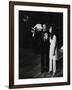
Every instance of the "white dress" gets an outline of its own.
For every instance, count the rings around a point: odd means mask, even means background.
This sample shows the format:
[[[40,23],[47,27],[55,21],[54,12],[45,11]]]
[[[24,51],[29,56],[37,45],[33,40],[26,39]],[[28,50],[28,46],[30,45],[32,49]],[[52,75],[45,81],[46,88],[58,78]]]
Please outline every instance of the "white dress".
[[[57,53],[56,40],[56,36],[54,35],[52,40],[50,37],[50,48],[49,57],[55,59],[53,60],[57,60]]]
[[[57,51],[56,40],[56,36],[54,34],[52,40],[50,36],[50,45],[49,58],[49,71],[52,71],[52,64],[53,66],[53,73],[57,72],[56,71],[56,65],[57,55]]]

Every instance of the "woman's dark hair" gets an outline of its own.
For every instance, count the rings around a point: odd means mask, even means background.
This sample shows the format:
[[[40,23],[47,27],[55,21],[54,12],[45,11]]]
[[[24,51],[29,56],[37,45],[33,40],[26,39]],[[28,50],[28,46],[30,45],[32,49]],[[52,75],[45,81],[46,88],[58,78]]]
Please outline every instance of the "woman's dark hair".
[[[51,25],[52,27],[51,39],[52,39],[54,34],[56,37],[56,45],[58,48],[58,36],[57,31],[58,31],[57,27],[53,24]]]
[[[53,27],[52,28],[51,38],[52,40],[54,34],[55,35],[57,36],[57,32],[56,28],[54,24],[49,25]]]

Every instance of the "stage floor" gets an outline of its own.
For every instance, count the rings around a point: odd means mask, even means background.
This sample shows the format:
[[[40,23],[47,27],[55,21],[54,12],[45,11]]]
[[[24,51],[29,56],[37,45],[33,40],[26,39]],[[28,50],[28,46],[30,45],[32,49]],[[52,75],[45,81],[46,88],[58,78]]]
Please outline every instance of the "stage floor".
[[[52,74],[48,74],[47,72],[43,73],[41,73],[41,58],[40,54],[34,53],[32,49],[33,48],[20,48],[19,55],[19,79],[23,79],[36,78],[46,78],[53,77]],[[58,51],[58,60],[56,62],[57,67],[56,65],[57,70],[56,73],[54,77],[63,77],[63,52],[59,50]]]

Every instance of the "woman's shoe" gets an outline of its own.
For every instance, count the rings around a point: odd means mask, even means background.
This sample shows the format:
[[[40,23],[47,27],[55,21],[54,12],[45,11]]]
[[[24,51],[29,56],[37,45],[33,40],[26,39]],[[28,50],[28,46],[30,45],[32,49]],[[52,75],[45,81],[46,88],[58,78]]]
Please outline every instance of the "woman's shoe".
[[[52,72],[53,71],[48,71],[48,74],[51,74]]]

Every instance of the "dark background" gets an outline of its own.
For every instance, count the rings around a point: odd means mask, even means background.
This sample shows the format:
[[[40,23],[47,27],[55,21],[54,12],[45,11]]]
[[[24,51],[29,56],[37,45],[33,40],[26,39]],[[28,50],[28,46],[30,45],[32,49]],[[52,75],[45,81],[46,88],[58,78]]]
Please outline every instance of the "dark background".
[[[22,48],[27,48],[25,47],[29,48],[27,47],[32,48],[32,39],[31,34],[30,30],[31,32],[31,27],[32,27],[37,24],[42,23],[40,24],[46,23],[47,25],[54,24],[56,28],[57,32],[58,37],[57,35],[58,41],[58,47],[60,48],[62,46],[63,42],[63,13],[57,13],[47,12],[43,12],[29,11],[19,11],[19,47]],[[28,16],[28,20],[27,18]],[[27,21],[24,21],[25,20]]]
[[[52,77],[52,75],[50,75],[47,73],[42,74],[41,71],[41,54],[38,52],[40,51],[37,45],[40,42],[38,42],[35,44],[33,44],[32,39],[33,41],[31,33],[31,27],[33,27],[37,24],[41,24],[45,23],[47,24],[47,28],[50,24],[54,24],[56,28],[55,28],[57,33],[57,37],[58,49],[58,59],[56,63],[57,65],[56,67],[57,69],[55,77],[62,77],[63,75],[63,54],[60,50],[59,48],[62,46],[63,46],[63,13],[57,13],[45,12],[25,11],[19,11],[19,79],[37,78]],[[35,47],[38,49],[33,48]]]

